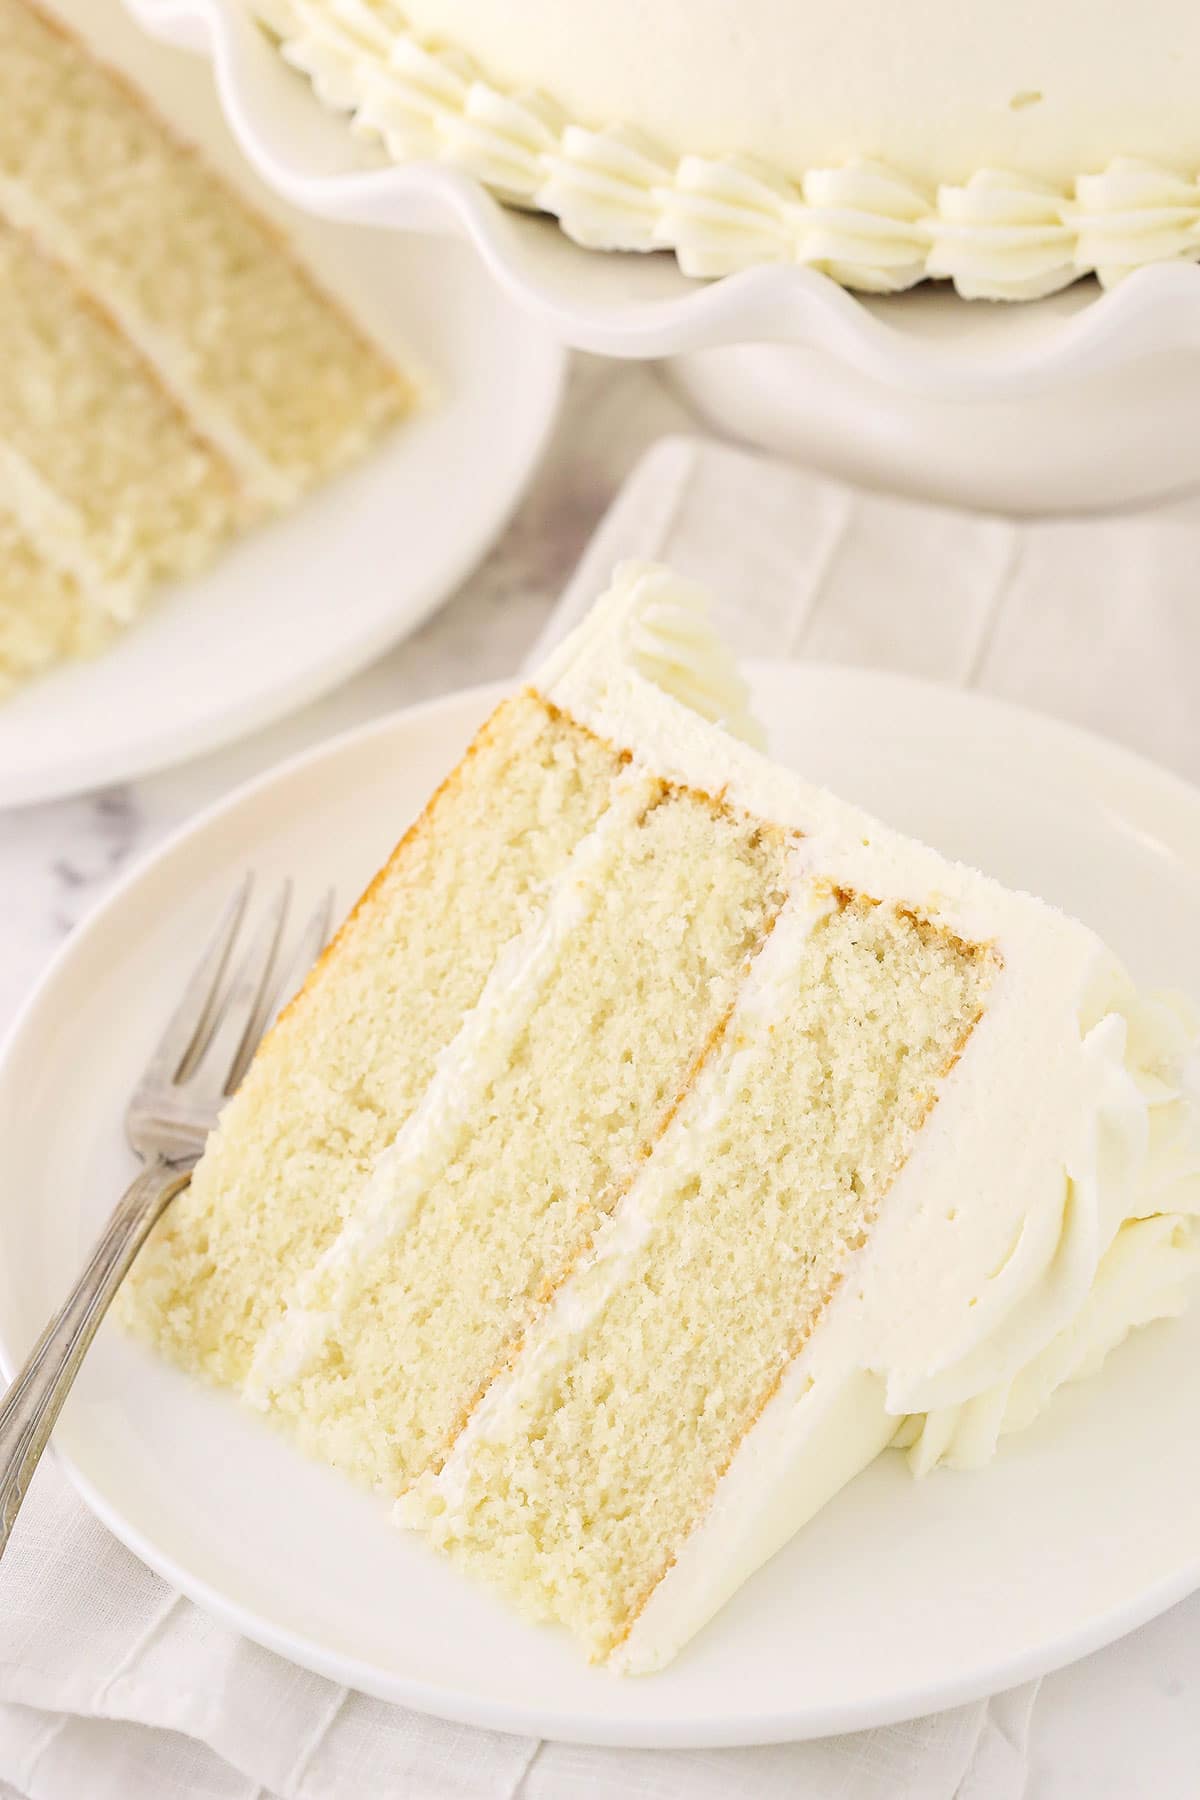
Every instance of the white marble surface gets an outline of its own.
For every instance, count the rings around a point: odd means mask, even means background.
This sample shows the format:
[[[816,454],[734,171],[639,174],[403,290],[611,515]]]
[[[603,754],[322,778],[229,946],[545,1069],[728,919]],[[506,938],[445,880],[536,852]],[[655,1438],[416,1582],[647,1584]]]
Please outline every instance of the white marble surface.
[[[129,786],[0,817],[0,1030],[5,1027],[57,945],[130,864],[195,811],[286,755],[393,707],[514,671],[542,624],[593,529],[643,449],[660,436],[692,424],[681,404],[646,366],[580,361],[574,370],[566,409],[540,474],[510,527],[487,561],[424,630],[361,677],[297,716],[220,753]],[[1183,1800],[1200,1792],[1200,1602],[1199,1596],[1125,1641],[1042,1683],[1033,1711],[1028,1792],[1032,1800]],[[976,1785],[968,1800],[990,1800]]]

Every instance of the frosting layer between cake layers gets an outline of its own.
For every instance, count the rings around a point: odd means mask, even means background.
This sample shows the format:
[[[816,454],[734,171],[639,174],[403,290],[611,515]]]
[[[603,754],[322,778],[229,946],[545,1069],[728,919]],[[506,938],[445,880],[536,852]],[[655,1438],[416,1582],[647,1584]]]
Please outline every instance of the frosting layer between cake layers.
[[[986,1462],[1002,1433],[1028,1424],[1062,1382],[1091,1371],[1134,1326],[1181,1311],[1200,1265],[1200,1072],[1196,1021],[1181,1002],[1139,995],[1115,960],[1088,928],[892,832],[705,723],[679,696],[705,691],[707,718],[741,715],[745,699],[705,623],[703,596],[662,569],[628,564],[584,626],[550,661],[537,684],[557,705],[633,755],[632,768],[689,784],[799,835],[791,853],[791,897],[745,984],[721,1054],[706,1065],[650,1162],[470,1420],[443,1467],[399,1502],[398,1517],[453,1545],[473,1455],[528,1415],[635,1262],[673,1177],[696,1161],[738,1089],[738,1061],[789,1007],[788,976],[816,919],[841,889],[895,904],[995,959],[986,1004],[893,1185],[877,1223],[717,1485],[713,1499],[609,1660],[633,1672],[662,1666],[748,1575],[890,1441],[906,1443],[914,1470]]]
[[[791,0],[706,0],[647,8],[633,0],[601,4],[539,0],[501,7],[471,0],[250,0],[328,105],[353,113],[355,130],[399,160],[434,157],[477,177],[505,201],[550,212],[581,245],[614,250],[673,249],[685,274],[709,278],[761,263],[803,263],[863,291],[895,292],[928,277],[950,279],[965,297],[1033,299],[1094,271],[1106,287],[1146,264],[1200,256],[1200,130],[1193,98],[1200,71],[1200,15],[1180,0],[1159,0],[1159,29],[1142,17],[1136,56],[1127,55],[1128,17],[1119,0],[1016,0],[989,20],[948,0],[897,8],[872,0],[821,13]]]

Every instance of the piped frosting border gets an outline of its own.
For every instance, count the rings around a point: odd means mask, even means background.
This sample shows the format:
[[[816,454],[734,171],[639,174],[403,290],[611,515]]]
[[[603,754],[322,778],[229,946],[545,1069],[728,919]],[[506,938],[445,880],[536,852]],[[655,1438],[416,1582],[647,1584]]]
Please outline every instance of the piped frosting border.
[[[1200,259],[1200,174],[1188,175],[1138,159],[1117,156],[1103,171],[1082,173],[1066,188],[994,169],[979,169],[966,183],[929,189],[889,166],[861,158],[836,168],[810,168],[799,182],[741,155],[713,158],[674,153],[620,122],[595,131],[569,119],[548,96],[499,90],[464,51],[428,45],[391,0],[252,0],[258,14],[279,37],[284,58],[309,78],[323,102],[351,115],[355,135],[382,146],[393,160],[436,159],[475,177],[506,203],[555,215],[566,236],[587,248],[628,251],[672,250],[685,275],[710,279],[764,263],[796,264],[819,270],[846,287],[877,293],[898,292],[929,278],[950,280],[963,298],[1032,299],[1046,296],[1091,273],[1110,288],[1138,268],[1165,261]]]

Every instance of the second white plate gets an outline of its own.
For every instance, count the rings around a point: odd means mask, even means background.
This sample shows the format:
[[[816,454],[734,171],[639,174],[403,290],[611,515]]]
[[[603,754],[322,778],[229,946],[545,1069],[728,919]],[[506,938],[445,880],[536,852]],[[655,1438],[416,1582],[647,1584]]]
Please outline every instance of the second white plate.
[[[307,261],[404,367],[414,367],[430,393],[425,410],[399,426],[375,454],[304,501],[295,512],[235,543],[202,577],[164,591],[148,616],[99,658],[53,672],[0,704],[0,806],[32,802],[125,779],[211,749],[292,710],[349,676],[411,630],[455,589],[497,536],[523,492],[557,411],[566,357],[560,345],[522,309],[499,293],[468,247],[447,237],[393,236],[291,214],[252,179],[230,139],[203,62],[144,37],[114,0],[55,0],[55,12],[96,39],[99,54],[128,73],[231,180],[281,223]]]
[[[663,1675],[624,1682],[584,1665],[565,1636],[529,1627],[387,1522],[386,1507],[297,1455],[249,1411],[185,1378],[104,1327],[60,1422],[55,1442],[84,1499],[137,1554],[208,1609],[300,1664],[390,1700],[484,1726],[606,1745],[717,1745],[797,1739],[923,1714],[1029,1678],[1113,1639],[1200,1585],[1200,1445],[1190,1373],[1200,1358],[1200,1304],[1186,1318],[1139,1332],[1095,1378],[1065,1392],[1033,1430],[1008,1442],[987,1472],[912,1481],[899,1457],[885,1455],[774,1559]],[[244,867],[299,876],[301,906],[331,879],[348,905],[499,694],[492,688],[450,697],[349,735],[275,771],[198,820],[132,876],[61,953],[0,1058],[0,1358],[10,1373],[73,1278],[113,1198],[133,1171],[119,1125],[125,1099],[216,908]],[[1087,735],[992,701],[895,677],[829,668],[756,666],[753,696],[782,758],[949,852],[1052,899],[1096,925],[1142,978],[1200,990],[1200,795],[1154,767]]]

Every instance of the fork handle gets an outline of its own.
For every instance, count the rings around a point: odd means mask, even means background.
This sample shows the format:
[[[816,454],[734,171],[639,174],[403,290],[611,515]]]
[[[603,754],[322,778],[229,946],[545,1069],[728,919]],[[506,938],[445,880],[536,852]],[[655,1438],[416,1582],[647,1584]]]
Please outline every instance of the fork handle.
[[[43,1331],[27,1361],[0,1402],[0,1558],[6,1548],[20,1506],[64,1402],[97,1329],[144,1240],[170,1200],[190,1181],[193,1162],[170,1164],[158,1158],[135,1178],[112,1214],[71,1294]]]

